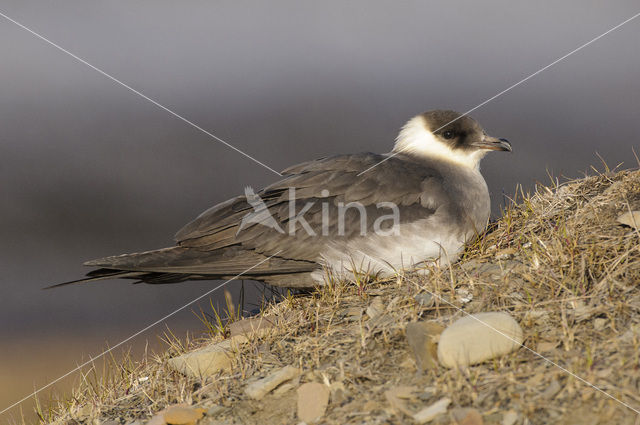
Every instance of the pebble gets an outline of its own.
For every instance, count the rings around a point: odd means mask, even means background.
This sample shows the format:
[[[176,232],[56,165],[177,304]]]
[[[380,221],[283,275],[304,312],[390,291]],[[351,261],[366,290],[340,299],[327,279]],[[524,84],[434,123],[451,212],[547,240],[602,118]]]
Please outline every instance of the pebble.
[[[431,421],[440,415],[446,413],[448,407],[452,400],[448,398],[443,398],[438,401],[414,414],[412,419],[419,424],[423,424]]]
[[[201,418],[202,418],[206,409],[187,407],[174,406],[167,409],[164,414],[164,421],[169,424],[174,425],[182,425],[193,424]]]
[[[505,413],[502,419],[501,425],[514,425],[516,422],[518,418],[518,414],[515,410],[510,410],[506,412]]]
[[[607,319],[601,318],[596,318],[594,321],[594,328],[596,331],[600,331],[604,329],[607,323]]]
[[[245,393],[250,397],[256,400],[260,400],[267,394],[281,384],[289,380],[296,378],[300,373],[298,368],[291,366],[287,366],[272,373],[266,377],[252,383],[245,388]]]
[[[523,332],[521,327],[509,314],[502,312],[484,312],[461,318],[446,328],[440,336],[437,352],[439,363],[450,368],[463,367],[484,362],[490,359],[502,356],[515,350],[523,343]]]
[[[212,344],[197,350],[172,358],[168,360],[168,365],[175,370],[188,376],[199,379],[212,376],[221,371],[229,370],[231,367],[231,361],[233,356],[231,340],[226,340]]]
[[[297,413],[300,420],[306,423],[310,423],[316,421],[324,416],[328,404],[330,391],[326,385],[315,382],[302,384],[297,390]]]
[[[561,390],[562,388],[558,381],[554,379],[545,390],[541,393],[542,398],[547,399],[545,400],[550,400],[556,396]]]
[[[366,310],[366,314],[368,315],[370,319],[373,319],[379,316],[384,312],[385,308],[383,304],[382,300],[380,297],[376,297],[371,303]]]
[[[479,411],[473,408],[458,408],[452,410],[452,414],[456,422],[455,423],[459,425],[483,425],[484,423],[483,417]]]

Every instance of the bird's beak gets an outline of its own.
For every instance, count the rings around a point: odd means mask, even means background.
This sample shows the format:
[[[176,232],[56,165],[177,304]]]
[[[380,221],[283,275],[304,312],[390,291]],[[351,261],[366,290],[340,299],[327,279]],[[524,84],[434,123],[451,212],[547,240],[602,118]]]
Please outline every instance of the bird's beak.
[[[501,138],[497,138],[489,136],[485,136],[483,140],[474,143],[474,147],[475,146],[481,149],[501,151],[505,151],[512,152],[512,147],[508,140]]]

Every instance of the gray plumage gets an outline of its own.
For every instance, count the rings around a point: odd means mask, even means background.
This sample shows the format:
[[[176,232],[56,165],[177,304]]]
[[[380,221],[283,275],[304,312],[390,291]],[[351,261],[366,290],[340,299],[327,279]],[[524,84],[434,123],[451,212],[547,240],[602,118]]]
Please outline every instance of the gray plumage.
[[[120,255],[89,261],[85,265],[99,267],[80,280],[57,285],[119,277],[150,283],[171,283],[200,279],[231,279],[241,274],[241,278],[262,281],[276,286],[309,287],[322,283],[318,279],[323,265],[333,267],[354,252],[366,257],[369,243],[375,243],[375,250],[385,249],[394,250],[394,244],[403,243],[402,235],[373,240],[362,234],[360,210],[343,208],[350,203],[357,203],[366,211],[365,230],[369,231],[379,218],[390,211],[377,206],[383,201],[397,205],[400,213],[396,224],[400,229],[429,238],[428,232],[439,233],[444,226],[462,242],[485,228],[489,214],[489,195],[484,181],[477,170],[426,152],[417,152],[402,134],[414,131],[430,143],[431,138],[453,152],[463,151],[465,155],[481,150],[510,150],[510,146],[504,141],[488,137],[475,121],[452,111],[432,111],[420,115],[407,123],[399,137],[394,152],[387,154],[366,153],[328,157],[293,166],[283,171],[283,179],[255,193],[270,213],[263,223],[242,219],[255,210],[257,200],[239,196],[214,206],[183,227],[175,236],[176,246],[147,252]],[[310,204],[303,217],[315,234],[310,234],[299,225],[291,232],[291,199],[296,214]],[[341,212],[344,217],[343,226],[336,219]],[[393,224],[387,223],[385,230],[390,230]],[[433,239],[439,244],[440,234]],[[449,130],[445,138],[440,135]]]

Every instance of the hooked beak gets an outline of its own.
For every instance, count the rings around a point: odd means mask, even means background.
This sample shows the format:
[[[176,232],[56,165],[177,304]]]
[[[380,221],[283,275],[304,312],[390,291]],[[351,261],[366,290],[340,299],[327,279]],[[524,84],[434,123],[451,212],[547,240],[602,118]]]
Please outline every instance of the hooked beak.
[[[481,149],[500,151],[505,151],[512,152],[512,147],[508,140],[503,138],[498,138],[487,136],[482,140],[473,144],[473,145]]]

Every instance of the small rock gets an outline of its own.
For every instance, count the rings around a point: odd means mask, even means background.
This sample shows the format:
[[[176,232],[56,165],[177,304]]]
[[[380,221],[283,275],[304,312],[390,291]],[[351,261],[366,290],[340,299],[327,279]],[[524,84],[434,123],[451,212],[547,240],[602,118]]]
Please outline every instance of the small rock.
[[[635,229],[638,230],[640,229],[640,211],[633,211],[631,212],[627,212],[621,215],[617,218],[617,222]]]
[[[473,408],[457,408],[452,410],[452,415],[458,425],[483,425],[484,423],[483,418],[479,411]]]
[[[343,404],[347,399],[346,389],[343,382],[336,381],[331,384],[330,389],[330,396],[332,404],[339,405]]]
[[[509,314],[500,312],[486,312],[462,317],[444,330],[440,337],[437,353],[439,362],[443,365],[451,368],[462,367],[475,364],[504,355],[516,349],[523,343],[523,332],[521,327]]]
[[[380,297],[376,297],[371,303],[366,310],[366,314],[368,315],[370,319],[373,319],[379,316],[384,312],[385,308],[383,304],[382,300]]]
[[[260,400],[279,385],[300,375],[299,369],[292,366],[287,366],[272,373],[266,377],[252,383],[245,388],[245,393],[250,397],[256,400]]]
[[[594,328],[596,331],[600,331],[604,329],[606,325],[607,321],[607,319],[601,318],[596,318],[594,321]]]
[[[438,401],[414,414],[413,417],[414,421],[420,424],[423,424],[429,422],[438,416],[442,414],[446,413],[448,407],[451,402],[450,398],[443,398]]]
[[[231,323],[229,327],[231,337],[242,335],[250,336],[263,334],[267,331],[275,326],[274,322],[272,320],[262,317],[253,317],[251,318],[245,319]]]
[[[113,420],[106,420],[108,421],[100,422],[99,421],[100,425],[121,425],[119,421]]]
[[[298,399],[297,402],[297,408],[298,418],[302,421],[308,423],[314,422],[323,416],[328,405],[330,391],[326,385],[315,382],[302,384],[297,390]]]
[[[414,300],[421,306],[425,308],[427,308],[431,307],[435,304],[434,299],[434,297],[429,293],[421,293],[414,296]]]
[[[562,388],[557,380],[554,379],[548,387],[543,391],[541,395],[543,399],[549,400],[551,399],[559,393]]]
[[[175,370],[186,375],[196,378],[210,377],[222,371],[231,369],[231,361],[233,357],[232,340],[225,340],[207,346],[168,360],[168,365]]]
[[[198,408],[187,407],[177,406],[167,408],[163,416],[164,416],[164,420],[167,424],[174,425],[179,425],[194,424],[198,420],[203,417],[206,409]]]
[[[501,425],[514,425],[516,422],[518,418],[518,414],[515,410],[510,410],[506,412],[505,413],[502,419]]]
[[[483,418],[479,411],[473,408],[459,408],[457,409],[453,409],[452,414],[458,425],[483,425],[484,423]]]
[[[435,368],[437,364],[437,339],[444,330],[443,326],[435,322],[414,322],[407,324],[406,335],[408,343],[412,350],[417,368],[420,373],[426,370]]]

